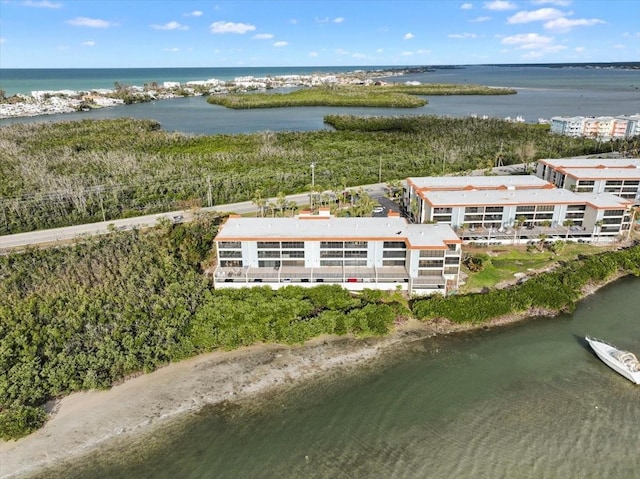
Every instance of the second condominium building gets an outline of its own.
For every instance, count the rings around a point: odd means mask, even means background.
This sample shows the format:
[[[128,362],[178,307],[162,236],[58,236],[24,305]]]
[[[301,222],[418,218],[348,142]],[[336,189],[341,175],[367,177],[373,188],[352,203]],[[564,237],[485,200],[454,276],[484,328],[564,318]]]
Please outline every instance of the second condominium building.
[[[533,176],[434,178],[407,178],[404,199],[407,212],[417,223],[445,223],[453,226],[464,239],[481,241],[522,242],[534,239],[543,233],[550,237],[578,239],[588,241],[610,240],[624,234],[629,230],[631,221],[630,208],[632,201],[615,196],[609,193],[579,193],[557,188],[548,182]]]

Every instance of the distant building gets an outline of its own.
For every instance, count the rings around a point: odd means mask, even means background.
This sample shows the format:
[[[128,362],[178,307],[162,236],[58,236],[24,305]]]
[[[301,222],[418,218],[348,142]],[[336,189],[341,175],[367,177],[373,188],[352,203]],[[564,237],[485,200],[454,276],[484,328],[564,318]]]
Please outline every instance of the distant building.
[[[640,200],[640,158],[564,158],[562,159],[542,159],[538,161],[536,172],[538,177],[551,183],[558,187],[581,193],[610,193],[623,198],[636,201]]]
[[[575,137],[588,137],[606,140],[621,138],[629,138],[640,134],[640,114],[635,115],[611,117],[613,116],[589,117],[578,116],[572,117],[563,117],[557,116],[551,118],[551,133]]]
[[[328,209],[321,209],[319,215],[302,214],[291,218],[254,218],[230,217],[220,229],[215,239],[218,262],[214,275],[215,288],[234,288],[267,285],[276,289],[291,284],[307,287],[330,283],[352,290],[372,289],[401,290],[416,294],[445,293],[458,285],[462,242],[449,225],[410,224],[398,215],[386,217],[356,218],[337,218],[330,215]]]

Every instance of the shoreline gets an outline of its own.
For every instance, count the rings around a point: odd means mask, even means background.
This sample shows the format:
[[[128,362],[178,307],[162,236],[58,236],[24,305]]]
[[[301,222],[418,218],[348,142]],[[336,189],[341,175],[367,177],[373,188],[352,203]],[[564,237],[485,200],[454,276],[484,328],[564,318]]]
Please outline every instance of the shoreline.
[[[65,462],[74,460],[119,440],[128,441],[152,432],[163,425],[208,406],[251,399],[278,389],[291,387],[334,371],[347,371],[384,359],[384,353],[399,345],[433,337],[509,325],[534,317],[559,315],[557,311],[534,309],[495,318],[483,324],[457,324],[442,318],[427,322],[411,319],[400,324],[387,336],[358,339],[351,337],[327,336],[316,338],[300,346],[261,344],[230,351],[206,353],[126,380],[105,391],[78,392],[49,403],[50,418],[40,430],[16,441],[0,441],[0,478],[12,478],[28,476]],[[581,299],[627,275],[619,274],[601,283],[593,284],[584,289]]]

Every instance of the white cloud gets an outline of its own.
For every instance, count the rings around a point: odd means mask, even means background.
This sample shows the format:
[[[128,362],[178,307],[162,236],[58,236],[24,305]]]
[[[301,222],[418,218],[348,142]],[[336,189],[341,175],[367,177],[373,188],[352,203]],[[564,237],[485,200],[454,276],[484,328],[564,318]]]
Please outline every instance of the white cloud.
[[[491,17],[487,16],[481,16],[474,19],[470,20],[470,22],[475,23],[480,23],[485,22],[491,20]]]
[[[47,8],[54,9],[61,8],[63,5],[60,3],[55,3],[48,0],[42,0],[38,1],[32,0],[27,0],[22,3],[24,6],[40,8]]]
[[[187,30],[190,28],[175,21],[171,21],[166,24],[162,25],[151,25],[151,28],[159,30]]]
[[[75,26],[79,26],[93,28],[107,28],[118,25],[116,24],[105,20],[99,19],[95,19],[84,17],[78,17],[67,21],[68,24]]]
[[[272,44],[274,45],[272,46],[277,47],[284,47],[288,45],[288,42],[284,41],[278,41]]]
[[[298,22],[298,20],[294,18],[295,19],[291,19],[290,22],[291,24],[296,25]]]
[[[228,22],[222,21],[211,23],[210,28],[211,32],[215,34],[224,34],[229,33],[240,34],[244,34],[250,31],[254,31],[256,28],[254,25],[241,23]]]
[[[502,11],[516,9],[516,5],[509,1],[501,0],[494,0],[484,3],[484,8],[489,10],[498,11]]]
[[[7,40],[5,39],[7,38],[1,37],[0,38],[0,44],[2,44],[6,43]]]
[[[473,8],[473,4],[471,3],[465,3],[460,6],[460,8],[463,10],[468,10]]]
[[[465,33],[467,32],[460,34],[449,34],[448,36],[449,38],[460,39],[472,38],[473,39],[477,38],[477,35],[473,33]]]
[[[639,38],[640,40],[640,31],[638,32],[632,33],[626,32],[621,35],[625,38],[631,38],[631,39],[635,38]]]
[[[545,29],[554,31],[559,32],[569,32],[572,28],[580,26],[592,26],[598,24],[602,24],[607,23],[602,20],[598,19],[569,19],[562,17],[555,20],[550,21],[544,24]]]
[[[564,16],[564,13],[554,8],[543,8],[532,11],[521,11],[511,16],[507,20],[507,24],[518,24],[539,21],[550,21]]]
[[[570,0],[532,0],[532,3],[538,5],[546,4],[550,4],[560,6],[567,6],[571,4],[573,2]]]
[[[318,53],[314,51],[310,52],[309,52],[308,56],[313,57],[318,57]]]
[[[315,20],[318,23],[328,23],[329,21],[329,17],[325,17],[321,18],[320,17],[316,17]]]
[[[414,33],[413,35],[410,31],[403,36],[403,40],[409,40],[414,38]]]
[[[405,51],[400,54],[402,56],[412,56],[415,54],[411,51]]]
[[[367,58],[367,55],[362,53],[357,53],[357,52],[351,55],[353,56],[351,57],[359,59],[366,58]]]
[[[349,52],[343,49],[337,49],[335,52],[336,54],[341,55],[348,55],[349,53]]]
[[[376,50],[376,53],[382,53],[385,51],[381,48],[380,48]]]
[[[523,56],[523,58],[538,58],[548,53],[552,53],[567,49],[567,47],[563,45],[554,44],[554,37],[544,36],[534,33],[530,33],[526,34],[520,34],[502,38],[502,44],[528,51]]]
[[[617,44],[613,45],[613,48],[618,49],[624,49],[626,48],[625,45],[621,44]]]
[[[577,47],[573,49],[575,50],[574,51],[578,53],[582,53],[586,50],[585,47]]]
[[[345,18],[343,17],[338,17],[333,20],[334,23],[340,23],[344,22]]]
[[[162,51],[174,53],[180,51],[180,49],[176,47],[172,47],[174,48],[166,48]]]
[[[86,41],[81,43],[83,44],[81,45],[86,46],[95,46],[96,43],[93,41]]]
[[[266,33],[258,33],[260,34],[255,34],[252,38],[252,39],[261,40],[266,40],[274,38],[274,34]]]
[[[185,16],[198,17],[203,15],[203,12],[198,10],[196,10],[189,13],[186,13],[182,16]]]
[[[553,44],[554,39],[553,37],[543,36],[536,33],[530,33],[526,34],[519,34],[507,37],[501,40],[503,45],[510,45],[524,49],[539,49],[548,47]]]

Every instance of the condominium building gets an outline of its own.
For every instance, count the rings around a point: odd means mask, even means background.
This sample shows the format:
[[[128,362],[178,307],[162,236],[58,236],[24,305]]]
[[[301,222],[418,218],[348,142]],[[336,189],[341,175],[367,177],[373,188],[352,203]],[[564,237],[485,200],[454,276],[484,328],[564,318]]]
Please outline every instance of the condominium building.
[[[593,193],[610,193],[636,202],[640,200],[640,159],[636,158],[565,158],[561,159],[547,159],[539,160],[536,171],[536,175],[560,188],[568,189],[576,192]]]
[[[551,238],[573,238],[587,241],[598,240],[611,240],[626,233],[630,226],[630,207],[633,202],[607,193],[577,193],[564,189],[558,189],[544,180],[542,186],[536,184],[531,177],[519,177],[520,189],[512,184],[510,188],[504,186],[510,177],[491,177],[501,186],[494,189],[476,188],[471,184],[463,188],[444,190],[421,188],[417,186],[436,179],[407,179],[407,189],[411,190],[404,197],[408,200],[407,209],[414,221],[421,223],[445,223],[453,226],[465,240],[507,242],[523,242],[534,239],[543,233]]]
[[[361,290],[365,288],[408,291],[413,294],[445,293],[458,285],[462,241],[449,225],[410,224],[397,214],[387,217],[355,218],[338,218],[330,215],[328,209],[321,209],[318,215],[301,214],[291,218],[257,218],[229,217],[219,231],[215,239],[218,262],[214,275],[215,288],[234,288],[263,285],[278,288],[291,284],[308,287],[324,283],[338,284],[350,290]]]
[[[640,113],[639,115],[621,116],[611,117],[613,116],[589,117],[578,116],[572,117],[563,117],[557,116],[551,118],[551,133],[577,137],[589,137],[608,140],[615,138],[628,138],[640,134]]]

